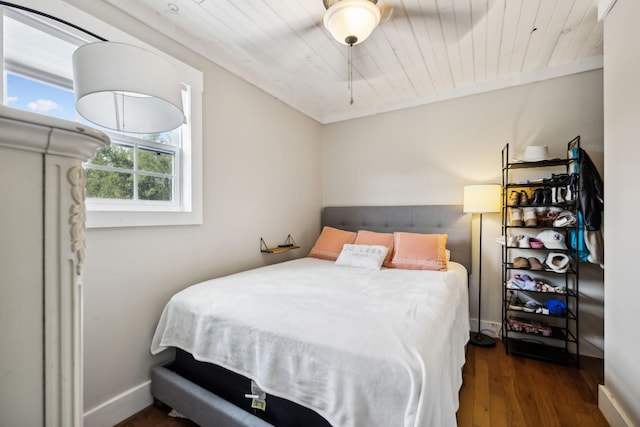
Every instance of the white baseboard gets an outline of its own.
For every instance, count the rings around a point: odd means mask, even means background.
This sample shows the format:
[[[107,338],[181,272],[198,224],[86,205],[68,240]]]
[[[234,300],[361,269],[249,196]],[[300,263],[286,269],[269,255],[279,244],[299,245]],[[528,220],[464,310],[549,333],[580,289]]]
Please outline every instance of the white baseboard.
[[[501,330],[501,324],[498,322],[493,322],[482,320],[481,323],[481,332],[489,336],[499,339],[501,338],[500,332]],[[470,331],[478,331],[477,327],[478,323],[477,319],[471,317],[470,322]]]
[[[150,389],[151,382],[148,381],[127,391],[88,411],[84,415],[84,427],[111,427],[152,404],[153,400]]]
[[[611,427],[634,427],[634,425],[608,389],[605,385],[600,385],[598,391],[598,407]]]

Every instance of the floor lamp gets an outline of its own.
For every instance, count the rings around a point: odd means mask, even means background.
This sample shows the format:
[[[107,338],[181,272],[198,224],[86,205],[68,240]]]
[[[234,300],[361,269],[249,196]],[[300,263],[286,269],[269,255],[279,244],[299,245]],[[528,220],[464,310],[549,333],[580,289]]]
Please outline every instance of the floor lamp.
[[[463,209],[465,213],[480,213],[479,252],[478,285],[478,321],[477,332],[470,332],[470,343],[474,345],[485,347],[491,347],[496,345],[495,339],[485,334],[481,333],[481,297],[482,293],[481,289],[482,277],[482,234],[483,214],[500,212],[501,203],[500,205],[501,186],[497,184],[484,184],[480,185],[468,185],[464,187],[464,205]]]

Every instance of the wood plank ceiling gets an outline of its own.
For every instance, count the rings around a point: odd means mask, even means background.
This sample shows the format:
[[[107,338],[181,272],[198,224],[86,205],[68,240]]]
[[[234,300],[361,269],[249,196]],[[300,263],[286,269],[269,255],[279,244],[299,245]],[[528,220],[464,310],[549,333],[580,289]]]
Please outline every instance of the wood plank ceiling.
[[[349,104],[348,73],[348,48],[334,40],[321,23],[325,9],[321,0],[104,0],[151,26],[321,123],[328,123],[427,103],[478,92],[600,68],[602,64],[602,25],[597,18],[597,0],[379,0],[378,5],[391,5],[395,9],[392,19],[378,26],[367,40],[353,47],[353,105]]]

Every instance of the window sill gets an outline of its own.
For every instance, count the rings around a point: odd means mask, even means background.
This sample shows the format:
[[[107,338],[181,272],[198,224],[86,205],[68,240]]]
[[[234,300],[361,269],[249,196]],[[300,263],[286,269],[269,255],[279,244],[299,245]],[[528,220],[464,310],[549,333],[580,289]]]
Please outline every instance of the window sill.
[[[132,227],[161,226],[190,225],[201,225],[203,221],[202,209],[198,209],[191,212],[174,212],[116,211],[88,211],[86,224],[88,229],[109,228]]]

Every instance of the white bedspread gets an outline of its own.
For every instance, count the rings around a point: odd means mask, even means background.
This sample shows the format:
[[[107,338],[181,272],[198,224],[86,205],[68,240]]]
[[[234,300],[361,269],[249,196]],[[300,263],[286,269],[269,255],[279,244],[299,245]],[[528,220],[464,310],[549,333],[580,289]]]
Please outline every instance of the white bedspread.
[[[189,352],[198,360],[217,364],[254,380],[265,391],[314,409],[335,427],[455,426],[459,389],[462,383],[461,367],[464,363],[464,348],[469,336],[467,273],[462,265],[451,262],[448,272],[384,269],[376,271],[336,266],[333,262],[310,258],[303,258],[203,282],[192,286],[173,296],[163,311],[150,350],[155,354],[170,346],[177,347]]]

